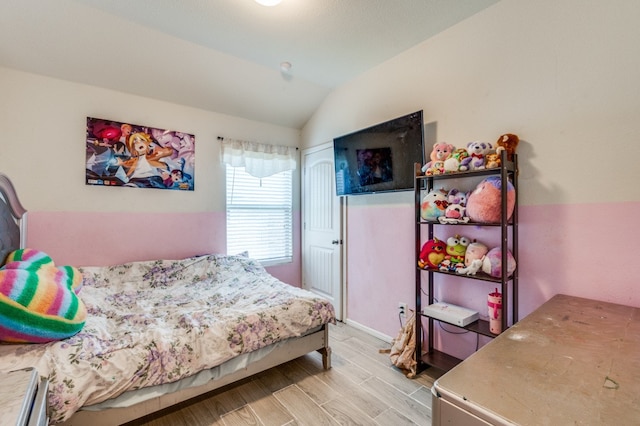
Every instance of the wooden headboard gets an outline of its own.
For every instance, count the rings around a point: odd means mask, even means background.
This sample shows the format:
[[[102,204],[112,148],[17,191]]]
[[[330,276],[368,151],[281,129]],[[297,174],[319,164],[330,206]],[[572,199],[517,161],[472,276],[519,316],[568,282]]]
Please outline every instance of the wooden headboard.
[[[27,212],[20,202],[13,185],[8,177],[0,173],[0,267],[9,253],[17,249],[26,247],[26,226]]]

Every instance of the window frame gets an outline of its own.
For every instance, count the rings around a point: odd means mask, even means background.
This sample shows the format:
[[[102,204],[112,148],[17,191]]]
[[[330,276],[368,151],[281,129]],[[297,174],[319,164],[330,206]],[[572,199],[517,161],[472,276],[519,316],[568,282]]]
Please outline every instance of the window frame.
[[[251,257],[256,259],[264,266],[270,266],[293,263],[294,250],[293,207],[293,171],[289,170],[264,178],[256,178],[250,175],[245,171],[245,167],[235,167],[225,163],[225,202],[226,224],[226,249],[228,254],[232,255],[247,252]],[[237,214],[253,215],[257,211],[265,211],[280,212],[282,217],[273,222],[267,238],[273,238],[273,232],[278,233],[278,228],[272,225],[285,226],[279,236],[282,248],[278,250],[269,257],[265,257],[261,249],[258,254],[252,253],[251,247],[230,244],[231,240],[237,236],[233,235],[234,226],[246,229],[252,228],[230,223]],[[264,185],[274,183],[272,178],[283,179],[283,174],[287,184],[282,188],[276,189],[271,199],[284,195],[289,197],[284,204],[258,202],[252,203],[246,199],[252,194],[248,193],[247,183],[260,185],[249,189],[254,191],[258,188],[264,188]],[[259,226],[259,229],[268,229],[268,218],[265,223]],[[268,191],[260,196],[271,195]],[[241,199],[238,203],[234,203],[235,198]]]

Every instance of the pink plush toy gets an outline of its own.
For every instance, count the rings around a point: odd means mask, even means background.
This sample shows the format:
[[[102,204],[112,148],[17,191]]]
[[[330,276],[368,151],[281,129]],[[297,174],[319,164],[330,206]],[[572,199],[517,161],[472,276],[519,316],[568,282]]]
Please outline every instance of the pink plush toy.
[[[466,211],[465,207],[461,204],[448,204],[446,208],[443,216],[438,217],[439,223],[446,224],[452,224],[467,223],[470,217],[466,216]]]
[[[483,180],[469,196],[466,207],[467,215],[472,221],[482,223],[499,223],[501,219],[501,179],[497,176],[492,176]],[[511,216],[515,206],[515,187],[508,181],[507,190],[507,221]]]
[[[464,263],[468,268],[474,260],[482,260],[488,251],[488,247],[484,244],[476,241],[469,244],[465,253],[465,258]]]
[[[446,143],[436,143],[433,148],[430,154],[430,161],[421,168],[422,172],[428,175],[440,174],[444,172],[444,160],[448,158],[455,148],[453,145]]]
[[[482,271],[492,277],[501,278],[502,252],[500,247],[495,247],[486,254],[482,266]],[[516,269],[516,263],[515,259],[509,250],[507,253],[507,276],[510,277]]]

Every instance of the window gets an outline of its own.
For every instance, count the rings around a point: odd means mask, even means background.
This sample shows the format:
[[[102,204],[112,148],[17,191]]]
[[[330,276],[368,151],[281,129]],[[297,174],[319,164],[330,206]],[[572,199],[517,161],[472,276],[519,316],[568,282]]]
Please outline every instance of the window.
[[[263,264],[268,265],[291,262],[293,257],[292,206],[292,170],[277,173],[269,177],[257,178],[249,175],[243,167],[233,167],[226,164],[226,211],[227,233],[227,254],[235,254],[248,251],[250,257],[260,260]]]

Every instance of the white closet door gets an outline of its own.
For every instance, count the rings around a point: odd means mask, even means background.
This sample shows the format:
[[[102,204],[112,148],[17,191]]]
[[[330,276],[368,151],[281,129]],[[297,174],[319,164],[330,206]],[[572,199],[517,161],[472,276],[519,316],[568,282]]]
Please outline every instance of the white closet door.
[[[302,194],[302,213],[303,217],[302,244],[302,276],[303,288],[310,290],[330,299],[336,311],[337,319],[343,321],[343,315],[342,256],[343,252],[341,198],[336,196],[334,167],[333,162],[333,145],[329,143],[303,151],[302,156],[303,185]]]

